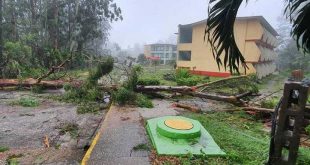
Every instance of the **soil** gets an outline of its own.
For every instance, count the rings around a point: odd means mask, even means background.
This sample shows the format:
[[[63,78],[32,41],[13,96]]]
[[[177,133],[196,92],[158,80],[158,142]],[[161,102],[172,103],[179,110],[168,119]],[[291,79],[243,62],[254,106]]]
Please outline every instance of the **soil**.
[[[7,147],[10,149],[5,152],[0,152],[0,164],[6,164],[8,157],[18,157],[17,161],[21,164],[79,164],[92,138],[101,122],[104,117],[105,112],[104,111],[97,114],[77,114],[76,110],[77,106],[72,104],[62,103],[48,99],[43,96],[61,94],[61,91],[57,92],[41,94],[35,94],[28,92],[0,91],[0,147]],[[12,103],[22,97],[33,97],[40,101],[40,105],[37,107],[24,107],[16,105],[12,105]],[[64,131],[68,125],[76,125],[75,130],[68,131]]]

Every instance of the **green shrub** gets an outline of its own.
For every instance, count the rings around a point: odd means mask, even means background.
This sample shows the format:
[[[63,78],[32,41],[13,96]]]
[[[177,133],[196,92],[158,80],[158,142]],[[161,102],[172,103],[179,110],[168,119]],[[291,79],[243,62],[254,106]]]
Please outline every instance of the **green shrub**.
[[[261,107],[264,108],[272,109],[275,108],[276,104],[277,106],[277,100],[275,99],[271,99],[269,100],[265,100],[261,102]]]
[[[176,81],[176,74],[171,73],[167,73],[163,75],[163,79],[167,81]]]
[[[114,61],[113,57],[107,57],[98,64],[95,70],[90,72],[90,74],[88,78],[88,84],[91,86],[96,85],[98,80],[103,76],[109,73],[113,70],[114,62]]]
[[[177,85],[184,86],[184,85],[187,86],[194,86],[196,85],[201,81],[203,80],[201,78],[196,76],[191,76],[193,77],[185,78],[179,78],[176,80],[177,84]]]
[[[159,80],[155,78],[145,78],[143,79],[139,79],[137,83],[137,85],[142,85],[146,86],[155,85],[160,85],[160,80]]]
[[[310,125],[308,125],[305,129],[306,132],[309,136],[310,134]]]
[[[190,78],[191,76],[191,75],[188,69],[177,69],[176,74],[176,79],[185,78]]]
[[[24,98],[20,98],[18,101],[14,102],[13,101],[13,105],[19,105],[25,107],[35,107],[39,106],[40,103],[39,102],[36,98],[28,97],[22,97]]]
[[[139,77],[139,73],[140,75],[143,71],[142,67],[138,65],[139,66],[135,66],[131,69],[130,74],[128,80],[124,85],[125,88],[132,91],[136,88],[138,81]]]
[[[33,86],[31,89],[31,92],[39,94],[43,92],[44,88],[42,85],[35,85],[37,86]]]
[[[8,151],[10,149],[8,147],[4,147],[0,146],[0,153],[3,152]]]
[[[134,104],[134,102],[136,98],[136,94],[132,91],[122,87],[123,88],[118,89],[115,93],[114,91],[114,98],[116,102],[120,105],[130,104]]]
[[[154,107],[152,101],[148,98],[142,94],[137,94],[136,101],[137,102],[135,102],[138,107],[147,108],[152,108]]]
[[[178,69],[176,72],[176,77],[175,75],[176,79],[177,85],[184,86],[184,85],[187,86],[194,86],[198,84],[200,82],[205,82],[209,81],[209,77],[205,78],[207,79],[198,76],[194,76],[188,71],[190,70],[184,69]]]
[[[73,89],[72,85],[68,83],[65,83],[63,87],[65,91],[69,91]]]

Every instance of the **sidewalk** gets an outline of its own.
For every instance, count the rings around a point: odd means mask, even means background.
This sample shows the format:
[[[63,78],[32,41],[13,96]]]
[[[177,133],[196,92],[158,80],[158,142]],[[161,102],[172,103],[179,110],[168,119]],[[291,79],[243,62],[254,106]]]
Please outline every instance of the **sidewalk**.
[[[108,113],[104,122],[97,136],[93,142],[95,145],[93,149],[90,148],[90,156],[86,164],[89,165],[146,165],[150,164],[148,156],[149,152],[144,150],[138,151],[133,151],[134,147],[140,144],[147,144],[148,142],[145,130],[143,126],[142,120],[138,111],[133,108],[127,108],[112,106]]]

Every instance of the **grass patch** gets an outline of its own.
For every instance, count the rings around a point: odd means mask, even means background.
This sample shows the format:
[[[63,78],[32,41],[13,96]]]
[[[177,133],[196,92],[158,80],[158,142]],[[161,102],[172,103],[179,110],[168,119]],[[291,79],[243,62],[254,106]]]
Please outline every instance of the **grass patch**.
[[[97,114],[100,110],[100,105],[97,103],[96,102],[92,103],[91,102],[89,103],[82,103],[78,106],[77,111],[78,114],[83,114],[90,113]]]
[[[160,85],[160,80],[155,78],[142,78],[144,79],[139,79],[137,83],[137,85],[151,86],[154,85]]]
[[[149,146],[147,144],[143,143],[141,144],[139,144],[133,147],[134,152],[135,151],[142,150],[146,150],[146,151],[150,150]]]
[[[23,155],[24,154],[20,154],[16,155],[15,154],[8,156],[8,158],[6,160],[6,164],[11,165],[19,165],[20,163],[18,160],[19,157],[20,159]]]
[[[12,105],[17,105],[25,107],[36,107],[40,105],[40,103],[36,98],[30,97],[23,97],[19,99],[20,100],[14,101],[10,104]]]
[[[305,129],[306,132],[309,136],[310,134],[310,125],[308,125]]]
[[[279,100],[278,98],[274,98],[270,99],[264,100],[261,102],[261,107],[263,108],[274,109],[277,104],[278,104]]]
[[[0,146],[0,152],[4,152],[9,150],[9,148],[7,147]]]
[[[151,100],[144,95],[142,94],[137,94],[135,103],[138,107],[147,108],[153,108],[154,106]]]
[[[159,80],[160,84],[162,85],[175,86],[177,85],[175,81],[168,80],[163,77],[168,74],[173,75],[175,74],[175,70],[171,67],[167,66],[160,66],[162,67],[158,67],[157,66],[156,71],[154,67],[143,67],[143,69],[144,71],[138,76],[142,79],[155,79]]]
[[[227,157],[205,157],[207,156],[200,157],[186,156],[188,157],[179,158],[181,164],[203,164],[206,162],[209,164],[263,164],[267,161],[268,157],[269,147],[269,133],[263,131],[263,124],[255,120],[252,116],[248,115],[243,112],[237,112],[232,114],[228,113],[220,112],[213,113],[201,115],[201,114],[186,113],[185,116],[196,120],[200,121],[202,125],[206,128],[220,147],[227,153]],[[301,147],[299,153],[298,164],[310,164],[310,149]]]
[[[115,102],[122,106],[127,104],[130,105],[135,105],[139,107],[152,108],[153,108],[153,104],[151,100],[142,94],[139,94],[125,88],[121,88],[114,92],[114,98]]]
[[[60,132],[58,132],[62,135],[66,134],[68,132],[72,138],[76,139],[78,136],[78,132],[79,128],[77,124],[73,123],[66,123],[62,125],[60,129]]]

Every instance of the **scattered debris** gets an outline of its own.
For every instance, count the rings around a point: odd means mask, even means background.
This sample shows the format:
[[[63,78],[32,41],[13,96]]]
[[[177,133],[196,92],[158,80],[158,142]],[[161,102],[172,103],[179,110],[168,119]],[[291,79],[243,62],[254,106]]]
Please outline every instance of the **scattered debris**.
[[[45,135],[44,140],[43,140],[45,148],[49,148],[50,146],[49,139],[47,135]]]
[[[122,122],[123,121],[126,121],[130,119],[130,117],[121,117]]]
[[[133,146],[133,151],[144,150],[145,150],[149,151],[150,149],[148,145],[144,143],[140,143],[142,144],[139,144],[134,147]]]
[[[200,108],[189,105],[178,103],[174,103],[173,106],[176,107],[177,107],[181,108],[186,109],[192,112],[199,113],[201,112],[201,109]]]

